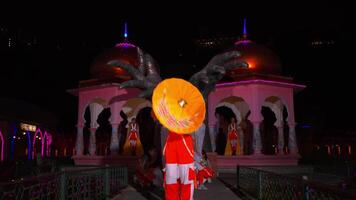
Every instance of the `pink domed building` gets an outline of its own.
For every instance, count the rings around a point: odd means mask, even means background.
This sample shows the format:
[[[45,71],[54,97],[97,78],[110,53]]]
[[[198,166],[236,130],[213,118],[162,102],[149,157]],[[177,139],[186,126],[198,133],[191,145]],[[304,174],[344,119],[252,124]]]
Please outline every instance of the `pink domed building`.
[[[121,164],[123,163],[135,165],[137,159],[130,156],[119,156],[119,141],[121,136],[118,132],[119,125],[123,120],[119,113],[122,112],[127,116],[128,123],[133,118],[137,116],[141,109],[152,106],[150,102],[141,98],[137,98],[139,90],[134,88],[124,89],[120,88],[120,83],[132,79],[123,69],[116,67],[109,67],[108,62],[114,60],[120,60],[121,62],[130,64],[136,67],[140,64],[136,46],[128,42],[126,32],[124,42],[117,44],[112,48],[99,55],[93,62],[90,70],[92,79],[79,82],[79,88],[70,90],[69,92],[79,97],[78,108],[77,135],[74,160],[77,165],[92,165],[115,164]],[[103,134],[103,130],[99,122],[105,113],[107,116],[106,132],[111,128],[111,135]]]
[[[305,85],[298,84],[290,77],[281,76],[281,62],[278,56],[271,50],[248,39],[246,33],[246,29],[244,29],[244,34],[242,38],[236,42],[232,48],[226,51],[238,50],[242,56],[236,59],[240,59],[248,63],[248,67],[228,71],[222,81],[216,85],[216,90],[210,94],[208,101],[208,116],[209,134],[213,153],[208,154],[217,169],[230,169],[234,168],[238,165],[260,166],[273,165],[297,165],[299,157],[295,131],[294,105],[293,98],[295,93],[305,88]],[[231,112],[230,117],[236,118],[238,132],[240,140],[241,154],[236,156],[228,156],[224,155],[224,143],[219,143],[219,137],[226,137],[226,127],[229,119],[226,120],[226,110]],[[225,108],[225,115],[223,111]]]
[[[278,56],[271,50],[248,39],[245,31],[243,38],[234,43],[232,48],[225,51],[237,50],[241,53],[241,57],[237,58],[248,62],[248,68],[229,70],[222,81],[216,85],[215,91],[211,93],[208,99],[208,135],[212,152],[207,153],[216,169],[235,169],[236,165],[297,165],[299,157],[295,131],[294,105],[293,100],[294,94],[303,89],[306,85],[298,84],[290,77],[281,76],[281,62]],[[123,164],[134,165],[137,157],[119,155],[119,141],[121,136],[118,132],[118,126],[123,120],[119,112],[125,113],[128,123],[133,118],[138,116],[139,112],[145,108],[151,108],[151,103],[145,99],[137,98],[139,89],[121,89],[119,84],[132,78],[121,68],[108,67],[107,63],[113,59],[139,67],[139,59],[136,46],[128,42],[125,36],[125,42],[116,45],[96,58],[91,67],[92,79],[79,82],[79,89],[70,90],[71,93],[79,97],[76,147],[76,156],[73,157],[77,165]],[[226,126],[231,117],[236,119],[241,149],[241,154],[232,156],[225,155],[224,150],[227,142],[219,142],[219,136],[226,137]],[[111,132],[108,139],[109,143],[103,149],[97,144],[99,127],[98,121],[104,110],[108,110],[112,113],[108,119],[111,128]],[[157,138],[153,133],[145,133],[150,129],[141,129],[143,134],[152,138]],[[85,132],[88,132],[87,141],[85,142]],[[162,136],[160,143],[164,144],[164,136]],[[150,120],[148,117],[143,120]]]

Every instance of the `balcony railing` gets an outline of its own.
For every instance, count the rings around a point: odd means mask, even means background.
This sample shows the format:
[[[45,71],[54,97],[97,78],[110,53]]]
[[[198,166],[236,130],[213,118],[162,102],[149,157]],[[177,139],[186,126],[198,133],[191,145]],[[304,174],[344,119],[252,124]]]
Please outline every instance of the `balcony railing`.
[[[259,169],[248,167],[237,167],[237,185],[240,190],[252,198],[256,199],[291,200],[312,200],[316,199],[341,200],[356,199],[356,194],[351,194],[333,187],[320,183],[309,181],[288,176],[271,172],[265,171]]]
[[[86,169],[62,170],[61,172],[21,180],[18,180],[6,183],[0,183],[0,200],[19,200],[26,199],[46,200],[89,199],[108,199],[119,193],[121,189],[127,186],[128,182],[128,178],[127,167],[121,166],[108,166],[105,167]]]

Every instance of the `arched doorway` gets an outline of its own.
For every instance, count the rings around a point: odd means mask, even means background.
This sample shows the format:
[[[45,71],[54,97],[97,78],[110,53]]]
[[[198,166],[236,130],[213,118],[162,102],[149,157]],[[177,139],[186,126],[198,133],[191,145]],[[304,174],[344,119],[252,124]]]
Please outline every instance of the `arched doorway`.
[[[261,112],[263,119],[260,125],[261,140],[262,146],[262,153],[266,155],[272,155],[276,153],[276,149],[278,144],[278,131],[276,126],[274,125],[276,121],[276,117],[272,110],[268,107],[262,105]]]
[[[283,154],[288,152],[289,129],[288,124],[288,112],[287,108],[280,98],[275,96],[271,96],[266,98],[261,109],[261,113],[263,117],[263,120],[260,126],[261,139],[262,143],[262,151],[264,154],[271,155],[279,153],[279,154]]]
[[[217,124],[218,128],[216,136],[216,151],[218,155],[224,155],[227,139],[228,126],[230,122],[231,118],[235,118],[236,120],[236,116],[233,111],[229,108],[225,106],[220,106],[215,109],[215,116],[216,114],[218,120]]]
[[[122,112],[121,110],[120,114],[123,119],[122,123],[129,124],[134,117],[138,123],[140,139],[145,153],[152,147],[156,145],[156,140],[159,135],[155,134],[155,124],[151,116],[151,102],[145,99],[141,98],[132,98],[127,101],[122,107]],[[125,132],[120,137],[120,148],[122,148],[126,139],[127,133],[127,128]],[[122,130],[119,132],[123,132],[123,128],[119,128]]]
[[[142,108],[138,113],[136,117],[136,120],[139,125],[140,129],[140,136],[141,142],[143,146],[144,152],[147,153],[150,148],[155,147],[156,147],[155,141],[157,141],[157,138],[155,138],[156,134],[155,133],[155,125],[154,121],[151,116],[152,107],[146,107],[144,108]]]
[[[108,155],[110,150],[110,145],[112,129],[111,123],[109,121],[111,114],[110,108],[105,108],[98,116],[97,122],[99,125],[99,126],[96,131],[96,154],[99,155]]]
[[[38,128],[35,133],[33,137],[33,146],[32,144],[33,149],[33,153],[32,157],[35,158],[36,156],[40,156],[43,157],[44,153],[44,144],[42,131]]]
[[[231,117],[235,119],[238,131],[240,141],[239,142],[241,149],[241,155],[247,155],[252,153],[253,133],[252,124],[248,119],[251,112],[248,104],[243,98],[235,96],[231,96],[221,100],[217,105],[215,112],[215,116],[218,122],[216,126],[217,128],[215,131],[217,132],[216,137],[216,146],[219,146],[219,150],[217,150],[218,154],[222,154],[222,144],[226,143],[227,128],[231,121]]]

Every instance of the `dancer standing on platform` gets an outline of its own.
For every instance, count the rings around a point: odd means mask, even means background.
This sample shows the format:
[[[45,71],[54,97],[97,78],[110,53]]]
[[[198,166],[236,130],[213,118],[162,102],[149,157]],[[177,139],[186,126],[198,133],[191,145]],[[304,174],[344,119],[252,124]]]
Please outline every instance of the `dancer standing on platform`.
[[[227,140],[225,151],[225,155],[241,155],[240,139],[237,131],[237,127],[236,125],[235,118],[231,118],[231,122],[228,127],[228,131]]]
[[[139,126],[134,117],[128,125],[128,132],[124,146],[124,155],[128,155],[141,156],[143,155],[143,148],[140,140],[139,133]]]

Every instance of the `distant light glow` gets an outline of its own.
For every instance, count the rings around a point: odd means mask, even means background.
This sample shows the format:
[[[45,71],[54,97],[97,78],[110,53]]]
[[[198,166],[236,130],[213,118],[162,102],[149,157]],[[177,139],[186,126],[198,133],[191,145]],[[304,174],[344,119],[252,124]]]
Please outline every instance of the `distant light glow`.
[[[32,132],[36,131],[36,128],[38,128],[34,125],[23,123],[21,123],[20,126],[22,130],[27,131],[32,131]]]
[[[302,125],[301,128],[306,129],[313,127],[310,125]]]

